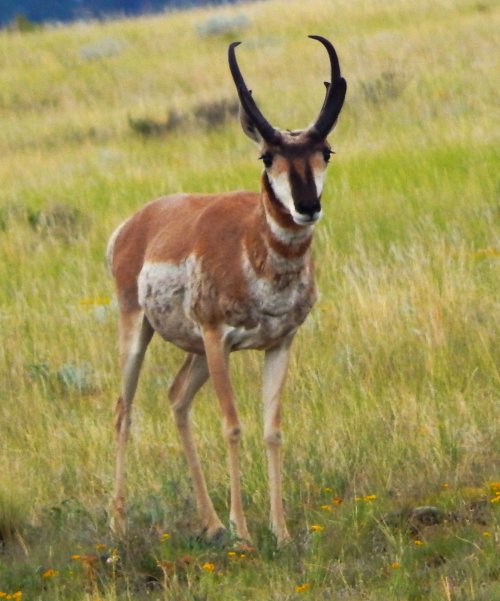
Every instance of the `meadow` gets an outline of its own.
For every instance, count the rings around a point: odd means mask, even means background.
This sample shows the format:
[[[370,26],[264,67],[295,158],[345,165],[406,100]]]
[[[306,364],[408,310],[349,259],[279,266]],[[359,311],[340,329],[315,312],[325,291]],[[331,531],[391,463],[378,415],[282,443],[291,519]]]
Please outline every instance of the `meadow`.
[[[500,214],[498,72],[499,7],[491,0],[387,1],[274,0],[125,20],[80,23],[25,32],[0,32],[0,484],[0,599],[49,600],[289,601],[300,599],[395,601],[493,601],[500,598],[500,285]],[[229,41],[244,39],[237,57],[266,117],[280,128],[308,126],[319,112],[329,71],[325,50],[306,38],[314,32],[335,43],[348,84],[347,102],[331,139],[335,149],[314,246],[321,299],[295,340],[293,358],[283,398],[284,485],[291,544],[278,550],[267,526],[267,489],[260,400],[261,354],[248,352],[232,356],[232,371],[244,433],[241,465],[245,507],[255,545],[212,546],[201,542],[189,479],[165,393],[183,354],[156,338],[150,346],[134,407],[128,467],[129,532],[125,541],[112,538],[107,526],[114,465],[113,407],[118,393],[117,308],[103,253],[112,229],[148,200],[170,192],[258,189],[258,151],[242,133],[234,109],[235,93],[225,58]],[[217,404],[209,385],[200,392],[194,411],[198,442],[215,508],[228,519],[228,474]]]

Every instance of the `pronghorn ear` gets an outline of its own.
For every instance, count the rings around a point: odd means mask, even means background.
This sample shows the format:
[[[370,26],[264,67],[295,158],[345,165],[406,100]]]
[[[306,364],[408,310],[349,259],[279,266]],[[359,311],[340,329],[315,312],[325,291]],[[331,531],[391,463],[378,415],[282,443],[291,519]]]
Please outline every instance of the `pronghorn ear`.
[[[262,145],[263,139],[260,133],[249,115],[240,103],[239,114],[240,120],[242,128],[245,134],[251,139],[259,145]],[[249,90],[250,96],[251,94],[251,90]]]

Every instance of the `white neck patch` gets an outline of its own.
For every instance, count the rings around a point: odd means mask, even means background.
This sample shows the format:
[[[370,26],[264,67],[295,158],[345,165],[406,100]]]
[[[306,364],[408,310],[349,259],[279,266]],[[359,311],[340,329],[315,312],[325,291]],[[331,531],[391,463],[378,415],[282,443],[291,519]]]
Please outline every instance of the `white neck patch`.
[[[309,225],[304,225],[302,229],[298,231],[283,227],[266,211],[266,220],[271,232],[276,239],[285,244],[300,244],[304,242],[312,236],[314,229],[314,223]]]

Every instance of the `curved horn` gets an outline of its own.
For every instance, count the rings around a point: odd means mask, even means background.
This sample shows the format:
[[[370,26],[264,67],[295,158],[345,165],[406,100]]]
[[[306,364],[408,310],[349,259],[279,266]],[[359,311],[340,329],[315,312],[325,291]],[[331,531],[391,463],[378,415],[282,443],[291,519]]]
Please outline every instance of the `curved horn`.
[[[309,37],[318,41],[323,44],[327,51],[329,56],[331,68],[331,83],[327,87],[327,91],[324,103],[319,115],[316,121],[309,130],[309,134],[314,137],[324,139],[334,126],[343,105],[346,93],[347,84],[345,80],[341,75],[340,66],[337,54],[331,42],[322,36],[310,35]]]
[[[234,42],[229,45],[228,53],[229,67],[236,86],[240,101],[243,108],[265,141],[271,144],[278,144],[281,140],[281,133],[271,125],[265,118],[257,106],[251,94],[246,85],[236,60],[235,49],[242,42]]]
[[[330,59],[331,67],[331,81],[332,83],[341,77],[341,73],[340,68],[338,57],[334,48],[330,41],[323,37],[318,35],[310,35],[307,37],[318,41],[324,45],[328,53]]]

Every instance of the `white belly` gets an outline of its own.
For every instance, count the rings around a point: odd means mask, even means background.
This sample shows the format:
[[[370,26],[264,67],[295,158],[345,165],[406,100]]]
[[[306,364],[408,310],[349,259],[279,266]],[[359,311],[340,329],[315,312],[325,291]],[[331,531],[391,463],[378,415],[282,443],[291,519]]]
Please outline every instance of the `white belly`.
[[[189,260],[179,265],[167,263],[145,263],[138,278],[138,292],[139,302],[152,326],[162,337],[189,352],[203,352],[203,344],[200,327],[190,316],[190,290],[189,283],[190,269]]]
[[[139,302],[152,326],[164,339],[189,352],[203,353],[204,349],[201,330],[193,314],[193,304],[199,293],[197,266],[192,257],[179,265],[168,263],[145,263],[138,278]],[[289,333],[293,332],[303,322],[315,300],[308,297],[309,279],[306,277],[292,285],[277,289],[267,280],[256,278],[248,282],[250,296],[244,308],[249,326],[241,326],[229,315],[224,326],[224,334],[231,350],[255,348],[260,349],[269,347]],[[238,306],[238,320],[241,319],[242,307]]]

